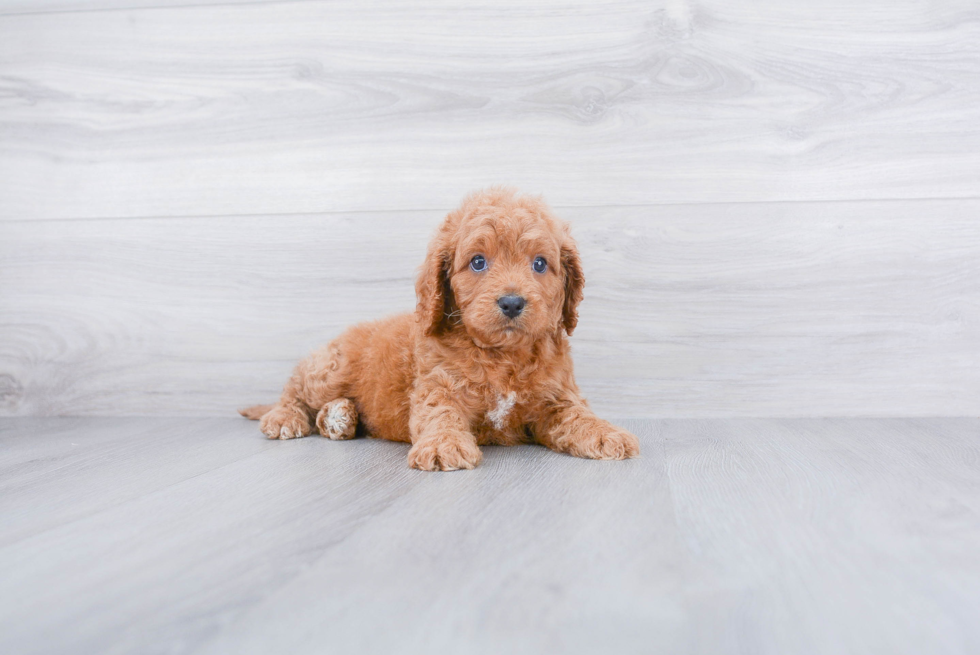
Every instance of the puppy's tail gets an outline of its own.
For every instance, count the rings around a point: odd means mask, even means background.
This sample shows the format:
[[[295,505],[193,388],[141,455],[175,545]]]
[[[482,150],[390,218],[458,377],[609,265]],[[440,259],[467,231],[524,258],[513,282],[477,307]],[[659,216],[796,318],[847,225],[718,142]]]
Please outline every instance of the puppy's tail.
[[[266,405],[258,405],[238,410],[241,415],[246,418],[252,420],[257,420],[261,419],[263,415],[270,411],[275,405],[271,404]]]

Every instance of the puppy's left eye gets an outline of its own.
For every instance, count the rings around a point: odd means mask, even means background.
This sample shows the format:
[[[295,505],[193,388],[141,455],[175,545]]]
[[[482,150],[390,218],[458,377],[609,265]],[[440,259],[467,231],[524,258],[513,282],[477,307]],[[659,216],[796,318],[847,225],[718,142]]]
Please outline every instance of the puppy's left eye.
[[[533,270],[538,273],[544,273],[547,269],[547,263],[544,258],[539,256],[534,259],[532,266]]]

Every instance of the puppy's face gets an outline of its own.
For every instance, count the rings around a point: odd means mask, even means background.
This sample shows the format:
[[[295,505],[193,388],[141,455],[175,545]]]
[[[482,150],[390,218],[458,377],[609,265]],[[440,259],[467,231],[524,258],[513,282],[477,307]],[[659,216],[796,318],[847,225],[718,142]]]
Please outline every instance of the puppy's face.
[[[560,257],[560,236],[541,216],[522,208],[506,209],[490,206],[464,218],[458,230],[452,261],[450,284],[459,318],[469,334],[479,343],[491,346],[515,345],[528,339],[533,340],[554,332],[560,324],[564,298],[564,283]]]
[[[462,329],[481,347],[511,347],[524,345],[564,329],[570,334],[574,328],[583,279],[577,252],[566,225],[554,218],[544,203],[537,199],[518,197],[509,191],[493,190],[470,196],[461,208],[449,215],[432,244],[418,284],[420,320],[428,323],[430,334]]]

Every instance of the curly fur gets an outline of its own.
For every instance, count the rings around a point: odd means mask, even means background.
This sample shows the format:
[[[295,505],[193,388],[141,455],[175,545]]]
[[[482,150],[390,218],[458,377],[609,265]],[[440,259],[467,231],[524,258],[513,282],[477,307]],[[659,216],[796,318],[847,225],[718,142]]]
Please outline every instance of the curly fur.
[[[576,326],[585,281],[578,252],[567,225],[555,218],[542,200],[501,188],[493,188],[471,195],[445,219],[430,244],[416,284],[416,312],[354,326],[298,364],[277,405],[242,409],[243,416],[261,419],[260,429],[270,438],[286,439],[307,436],[315,430],[332,439],[351,438],[355,432],[413,444],[408,457],[409,465],[424,470],[470,469],[481,463],[480,445],[537,442],[559,452],[595,459],[625,459],[640,453],[637,437],[593,415],[575,383],[568,339]],[[521,295],[527,303],[517,318],[504,316],[497,299],[509,294]],[[470,260],[480,253],[489,264],[484,272],[471,271]],[[532,263],[539,255],[549,263],[544,274],[533,271]]]

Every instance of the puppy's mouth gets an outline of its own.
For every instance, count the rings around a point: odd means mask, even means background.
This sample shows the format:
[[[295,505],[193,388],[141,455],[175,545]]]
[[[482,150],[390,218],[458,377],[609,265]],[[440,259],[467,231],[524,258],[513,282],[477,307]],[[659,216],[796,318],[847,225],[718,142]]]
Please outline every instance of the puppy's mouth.
[[[526,327],[520,322],[509,318],[505,323],[467,330],[476,344],[483,348],[494,348],[516,346],[525,340],[527,336]]]
[[[493,330],[507,333],[526,332],[528,325],[528,321],[527,312],[515,317],[509,317],[502,314],[497,316],[497,320],[491,322]]]

